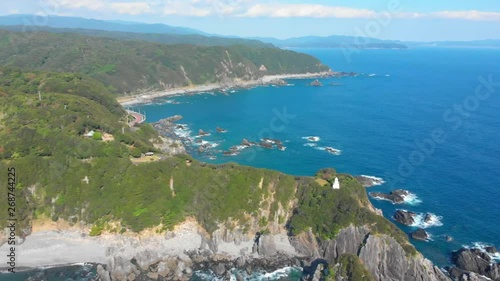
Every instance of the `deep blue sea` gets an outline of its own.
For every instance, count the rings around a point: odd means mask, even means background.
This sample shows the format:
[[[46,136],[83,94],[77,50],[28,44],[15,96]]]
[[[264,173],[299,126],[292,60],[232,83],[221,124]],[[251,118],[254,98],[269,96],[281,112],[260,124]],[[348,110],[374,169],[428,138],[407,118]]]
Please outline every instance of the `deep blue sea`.
[[[171,98],[134,108],[146,112],[149,123],[178,113],[184,117],[180,122],[189,128],[181,132],[192,137],[201,129],[212,134],[202,139],[212,149],[198,154],[196,142],[191,145],[191,152],[197,159],[211,163],[235,162],[300,175],[313,175],[319,168],[332,167],[341,172],[382,177],[387,183],[367,190],[388,192],[400,188],[409,190],[418,197],[409,204],[395,205],[386,201],[371,200],[376,207],[382,209],[385,216],[390,219],[396,209],[400,208],[420,213],[434,213],[436,221],[430,225],[425,225],[433,240],[427,242],[414,242],[417,249],[434,262],[442,266],[447,265],[449,252],[476,243],[500,245],[500,49],[462,48],[416,48],[404,50],[362,50],[347,57],[341,49],[295,49],[315,56],[336,71],[352,71],[360,74],[355,77],[320,79],[324,87],[307,86],[312,80],[287,80],[291,85],[283,87],[259,87],[230,94],[212,93]],[[284,141],[285,151],[250,148],[232,156],[225,156],[221,153],[242,142],[243,137],[254,142],[266,137]],[[330,154],[324,147],[330,147],[341,150],[341,155]],[[316,135],[320,141],[313,142],[303,138]],[[228,131],[223,134],[215,132],[218,126]],[[400,226],[407,233],[417,228]],[[446,235],[454,238],[450,243],[445,240]]]

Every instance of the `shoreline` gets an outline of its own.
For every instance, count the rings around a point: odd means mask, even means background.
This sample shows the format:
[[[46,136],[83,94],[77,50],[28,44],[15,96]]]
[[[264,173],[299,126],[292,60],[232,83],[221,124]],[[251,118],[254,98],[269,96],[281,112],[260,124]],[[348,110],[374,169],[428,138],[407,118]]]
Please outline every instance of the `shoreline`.
[[[113,267],[117,258],[129,260],[143,256],[150,257],[153,261],[157,258],[167,259],[186,255],[187,252],[193,252],[209,250],[210,238],[197,221],[188,217],[185,221],[176,226],[173,230],[158,234],[154,229],[146,229],[138,233],[105,233],[99,236],[88,236],[90,228],[70,226],[67,222],[63,221],[48,223],[44,221],[35,223],[37,226],[22,244],[16,246],[16,268],[19,272],[58,267],[86,264],[101,264]],[[240,237],[241,241],[237,244],[233,241],[224,241],[222,235],[217,243],[218,250],[212,254],[232,261],[243,255],[247,258],[258,258],[251,252],[254,245],[254,235],[249,233]],[[272,240],[272,244],[280,247],[281,252],[291,257],[297,257],[301,256],[289,242],[285,233],[281,231],[272,235],[268,238]],[[10,246],[6,243],[0,246],[0,251],[5,252]],[[0,272],[4,270],[2,265]]]
[[[135,96],[117,98],[117,101],[123,106],[128,106],[150,102],[157,98],[172,96],[178,96],[188,94],[193,94],[223,89],[248,88],[258,86],[270,85],[282,79],[311,79],[325,77],[332,77],[341,74],[342,72],[325,71],[321,72],[290,74],[267,75],[255,80],[246,80],[236,79],[229,83],[209,83],[205,84],[174,88],[170,89],[157,91],[134,95]]]

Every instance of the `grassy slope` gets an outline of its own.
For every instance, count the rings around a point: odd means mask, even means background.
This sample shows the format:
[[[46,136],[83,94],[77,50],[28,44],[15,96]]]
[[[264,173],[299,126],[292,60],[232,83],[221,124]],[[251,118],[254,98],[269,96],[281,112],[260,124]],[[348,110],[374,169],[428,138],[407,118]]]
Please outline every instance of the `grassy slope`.
[[[20,67],[24,69],[37,69],[41,70],[75,72],[86,74],[108,85],[108,90],[115,93],[132,92],[141,89],[154,89],[222,81],[228,78],[241,78],[250,79],[264,75],[258,69],[263,63],[269,70],[264,74],[296,73],[324,71],[330,69],[312,56],[274,48],[255,48],[241,45],[225,46],[163,45],[165,44],[135,41],[127,41],[74,34],[32,33],[19,33],[0,30],[0,64]]]

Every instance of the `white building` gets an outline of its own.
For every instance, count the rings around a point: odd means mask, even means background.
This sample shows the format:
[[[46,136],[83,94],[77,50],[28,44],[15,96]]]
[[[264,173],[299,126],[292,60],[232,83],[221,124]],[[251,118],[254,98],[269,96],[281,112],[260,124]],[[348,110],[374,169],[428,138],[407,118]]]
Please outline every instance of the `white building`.
[[[338,178],[336,177],[334,182],[332,186],[332,187],[335,191],[335,189],[340,189],[340,184]]]

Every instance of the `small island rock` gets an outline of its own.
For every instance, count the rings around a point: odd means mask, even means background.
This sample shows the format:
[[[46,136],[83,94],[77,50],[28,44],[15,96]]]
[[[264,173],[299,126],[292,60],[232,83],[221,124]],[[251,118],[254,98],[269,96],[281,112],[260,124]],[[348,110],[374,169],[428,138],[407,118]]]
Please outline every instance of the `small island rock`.
[[[394,215],[394,219],[398,222],[400,223],[408,226],[414,224],[414,216],[416,215],[415,213],[403,210],[397,210]]]
[[[390,201],[395,204],[400,204],[404,203],[404,201],[405,197],[409,195],[411,193],[409,191],[401,189],[399,189],[391,192],[387,194],[386,193],[376,192],[372,192],[368,193],[373,197],[376,198]]]
[[[419,229],[412,233],[411,232],[411,237],[416,240],[427,241],[429,238],[428,233],[423,229],[419,228]]]
[[[317,78],[316,80],[312,82],[309,84],[310,86],[319,87],[323,86],[323,85]]]

